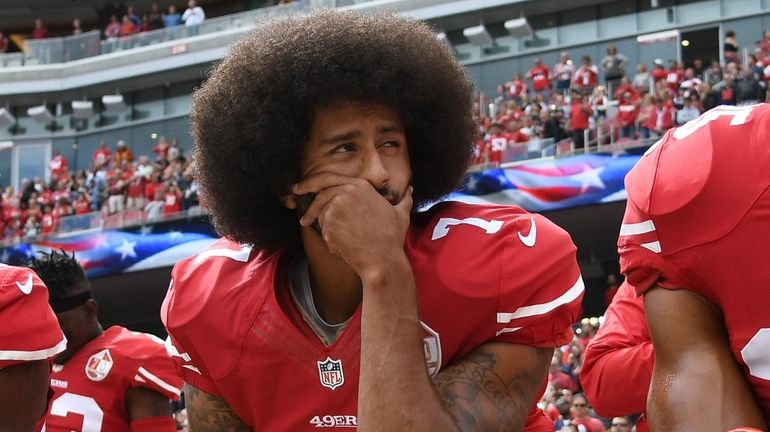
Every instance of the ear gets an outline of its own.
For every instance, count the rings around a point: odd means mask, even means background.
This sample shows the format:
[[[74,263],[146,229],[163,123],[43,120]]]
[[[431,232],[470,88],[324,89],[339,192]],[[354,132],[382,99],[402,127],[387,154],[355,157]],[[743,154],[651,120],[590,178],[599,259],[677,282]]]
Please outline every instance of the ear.
[[[97,320],[98,309],[96,301],[92,298],[84,302],[84,314],[88,320]]]

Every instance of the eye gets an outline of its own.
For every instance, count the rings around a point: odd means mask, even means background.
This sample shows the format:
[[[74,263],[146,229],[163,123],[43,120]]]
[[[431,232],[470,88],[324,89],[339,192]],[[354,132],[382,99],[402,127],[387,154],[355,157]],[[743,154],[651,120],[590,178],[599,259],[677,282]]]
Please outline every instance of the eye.
[[[398,141],[394,140],[390,140],[390,141],[383,142],[379,147],[391,147],[395,148],[400,147],[400,143]]]
[[[345,153],[350,152],[355,150],[355,146],[353,144],[349,143],[345,143],[336,146],[331,149],[330,153]]]

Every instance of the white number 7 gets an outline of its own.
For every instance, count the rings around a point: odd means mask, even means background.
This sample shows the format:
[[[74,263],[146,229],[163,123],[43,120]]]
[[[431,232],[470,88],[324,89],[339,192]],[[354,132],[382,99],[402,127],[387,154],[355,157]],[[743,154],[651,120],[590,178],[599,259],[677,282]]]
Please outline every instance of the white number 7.
[[[465,224],[474,226],[484,230],[488,234],[493,234],[498,232],[503,225],[503,221],[497,220],[488,220],[473,217],[462,219],[448,218],[440,218],[435,227],[432,234],[432,240],[436,240],[446,236],[448,233],[450,227],[461,224]]]

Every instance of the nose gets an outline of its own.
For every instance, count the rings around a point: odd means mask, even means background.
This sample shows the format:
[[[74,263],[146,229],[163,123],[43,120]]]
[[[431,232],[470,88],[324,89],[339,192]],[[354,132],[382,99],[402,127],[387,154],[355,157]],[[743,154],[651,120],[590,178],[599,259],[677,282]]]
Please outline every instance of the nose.
[[[389,171],[387,169],[381,155],[376,148],[373,148],[365,152],[361,162],[359,177],[368,181],[373,185],[375,189],[379,189],[388,184],[390,177]]]

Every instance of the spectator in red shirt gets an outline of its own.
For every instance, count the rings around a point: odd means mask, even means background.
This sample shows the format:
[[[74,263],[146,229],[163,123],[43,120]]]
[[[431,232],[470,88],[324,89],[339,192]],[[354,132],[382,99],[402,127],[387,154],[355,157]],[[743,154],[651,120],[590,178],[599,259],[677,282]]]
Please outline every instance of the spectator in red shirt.
[[[85,214],[91,212],[91,201],[90,196],[87,192],[83,191],[78,194],[78,196],[73,205],[74,209],[74,213],[77,215]]]
[[[43,206],[43,213],[40,219],[40,233],[45,235],[50,234],[58,230],[58,218],[56,218],[52,212],[52,208],[50,204],[46,204],[48,205]]]
[[[143,208],[145,203],[145,188],[147,181],[145,177],[140,175],[135,175],[130,181],[127,188],[127,195],[126,208],[129,210],[139,210]]]
[[[73,26],[71,34],[73,36],[82,34],[83,31],[81,25],[79,18],[75,18],[72,24]]]
[[[54,175],[58,179],[65,179],[68,174],[68,162],[66,158],[62,155],[59,149],[53,149],[53,158],[49,161],[48,165],[52,178]]]
[[[561,365],[558,359],[554,357],[551,362],[549,372],[548,381],[556,390],[560,391],[563,389],[568,389],[573,392],[577,390],[577,384],[573,378],[573,377],[561,370]]]
[[[488,163],[495,164],[499,164],[503,162],[505,151],[508,147],[509,137],[503,133],[503,126],[500,122],[495,122],[490,129],[487,137],[485,137],[482,149],[483,160]]]
[[[651,380],[654,361],[654,354],[644,311],[643,297],[637,297],[633,287],[628,284],[623,283],[605,314],[605,320],[594,338],[587,346],[580,378],[584,391],[590,398],[597,413],[604,416],[623,416],[645,412],[648,391]],[[637,432],[647,431],[646,421],[641,420],[637,422]],[[618,385],[618,383],[629,383],[629,385]]]
[[[534,67],[528,71],[525,78],[532,80],[533,91],[537,94],[542,93],[546,94],[550,92],[551,87],[550,80],[550,69],[543,63],[539,57],[534,58]]]
[[[53,208],[52,213],[54,217],[59,218],[71,215],[74,213],[73,207],[71,206],[68,198],[64,197],[61,197],[56,200]]]
[[[182,210],[182,193],[175,181],[169,180],[166,185],[166,188],[163,196],[164,200],[163,210],[162,211],[163,215],[169,215],[177,213]]]
[[[97,167],[103,166],[111,161],[112,153],[107,146],[107,143],[105,139],[101,139],[98,147],[93,154],[92,159]]]
[[[7,51],[8,47],[9,41],[6,35],[1,30],[0,32],[0,53],[4,53]]]
[[[138,28],[132,19],[128,15],[124,15],[121,22],[120,31],[120,36],[123,37],[131,35],[138,32]]]
[[[650,73],[650,75],[655,82],[665,80],[668,74],[668,73],[665,69],[663,60],[659,58],[654,60],[653,69]]]
[[[586,102],[583,95],[578,93],[573,93],[571,107],[570,105],[569,130],[576,149],[581,149],[585,147],[585,138],[584,133],[589,127],[589,120],[593,112],[591,104]]]
[[[154,146],[153,151],[157,156],[156,160],[166,159],[167,153],[170,146],[165,137],[166,136],[159,136],[158,143]]]
[[[585,55],[581,59],[581,66],[575,73],[573,79],[573,88],[583,95],[590,95],[598,81],[598,70],[596,66],[592,65],[590,56]]]
[[[636,89],[627,77],[620,78],[619,84],[616,89],[613,96],[614,99],[619,99],[626,93],[630,93],[632,101],[637,102],[640,98],[639,94]]]
[[[44,26],[42,21],[39,17],[35,19],[35,24],[34,28],[31,33],[31,39],[43,39],[48,37],[48,29]]]
[[[571,424],[578,425],[582,425],[585,427],[587,432],[606,432],[603,424],[600,420],[590,416],[589,411],[588,401],[583,394],[576,394],[573,398],[573,416]]]
[[[680,85],[684,79],[684,71],[683,69],[676,60],[670,60],[668,69],[666,72],[666,81],[669,92],[671,95],[675,94]]]
[[[616,118],[620,131],[620,137],[634,139],[635,137],[635,126],[639,111],[638,107],[632,96],[629,92],[625,92],[619,100],[618,113]]]

